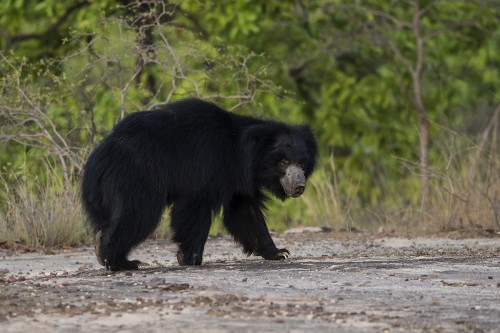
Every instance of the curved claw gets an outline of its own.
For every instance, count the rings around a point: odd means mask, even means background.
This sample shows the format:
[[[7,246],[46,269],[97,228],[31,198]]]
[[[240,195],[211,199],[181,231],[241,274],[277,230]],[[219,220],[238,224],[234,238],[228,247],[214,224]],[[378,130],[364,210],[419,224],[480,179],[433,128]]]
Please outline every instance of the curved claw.
[[[274,250],[267,251],[263,253],[257,252],[253,253],[256,255],[261,255],[264,259],[269,260],[285,260],[289,258],[290,256],[290,252],[286,249],[272,249]]]
[[[289,251],[285,249],[281,249],[276,255],[278,258],[279,256],[281,260],[287,260],[290,256],[290,255]]]
[[[283,256],[284,259],[288,259],[290,255],[290,254],[286,252],[283,252],[278,255]]]

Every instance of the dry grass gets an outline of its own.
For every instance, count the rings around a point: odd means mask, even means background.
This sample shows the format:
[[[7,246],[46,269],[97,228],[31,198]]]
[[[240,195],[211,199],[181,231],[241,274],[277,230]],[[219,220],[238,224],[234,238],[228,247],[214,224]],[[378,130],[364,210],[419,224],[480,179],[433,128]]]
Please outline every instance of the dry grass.
[[[305,205],[305,209],[313,214],[310,218],[314,221],[316,225],[329,227],[333,229],[342,229],[349,230],[356,225],[351,215],[352,207],[356,201],[355,196],[357,189],[357,185],[350,183],[347,192],[344,196],[339,190],[339,185],[335,176],[336,173],[334,160],[332,155],[329,161],[328,165],[324,168],[317,171],[311,178],[308,188],[308,192],[304,195],[303,200]]]
[[[485,149],[479,145],[469,145],[464,148],[448,147],[447,154],[442,154],[448,158],[443,160],[445,165],[441,168],[442,172],[434,171],[433,176],[433,202],[425,222],[433,230],[441,231],[478,230],[483,230],[489,232],[500,232],[500,156],[495,149]]]
[[[310,178],[307,191],[301,198],[282,202],[272,199],[267,217],[270,229],[281,231],[293,226],[325,226],[335,230],[350,230],[354,227],[358,229],[375,231],[380,230],[414,234],[455,233],[459,236],[492,234],[500,232],[500,156],[495,149],[462,141],[460,146],[445,146],[441,151],[441,164],[436,164],[432,172],[432,199],[429,211],[422,213],[415,198],[399,198],[397,193],[391,193],[391,202],[400,202],[387,207],[382,205],[363,207],[356,196],[358,189],[355,182],[338,184],[333,158]],[[91,234],[82,211],[77,184],[69,191],[65,191],[64,181],[57,171],[52,170],[48,181],[42,182],[23,180],[23,177],[7,181],[1,177],[0,242],[20,242],[30,247],[72,246],[84,243],[91,243]],[[163,221],[150,238],[167,238],[170,234],[168,215],[166,210]],[[219,215],[211,231],[211,235],[223,231]],[[416,173],[414,182],[419,182]]]
[[[53,176],[48,184],[43,185],[20,180],[8,182],[2,181],[3,200],[2,213],[0,217],[0,241],[9,242],[20,242],[29,247],[38,248],[45,248],[55,246],[73,246],[90,242],[90,231],[85,224],[80,202],[77,190],[66,192],[58,181],[59,177]]]
[[[337,230],[351,230],[353,227],[367,231],[395,232],[401,234],[434,234],[439,233],[475,236],[500,233],[500,155],[495,145],[496,139],[487,142],[483,139],[476,143],[452,131],[444,131],[442,140],[436,148],[438,155],[431,171],[431,202],[428,210],[423,212],[419,203],[419,193],[416,189],[413,196],[405,197],[402,193],[408,193],[410,188],[419,189],[418,165],[413,162],[401,161],[413,174],[399,180],[401,193],[386,193],[387,198],[381,198],[378,205],[361,204],[355,195],[359,189],[355,181],[344,179],[342,184],[338,184],[335,164],[333,158],[313,175],[309,182],[308,189],[301,199],[271,206],[270,216],[279,222],[275,229],[282,230],[287,226],[304,225],[327,226]]]

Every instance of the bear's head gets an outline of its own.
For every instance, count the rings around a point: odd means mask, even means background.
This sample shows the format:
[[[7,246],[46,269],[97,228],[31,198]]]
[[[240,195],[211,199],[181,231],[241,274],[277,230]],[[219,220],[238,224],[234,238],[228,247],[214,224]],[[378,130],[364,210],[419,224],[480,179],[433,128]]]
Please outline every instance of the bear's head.
[[[310,128],[304,125],[292,126],[280,123],[266,123],[249,127],[244,135],[245,173],[245,178],[257,188],[264,187],[283,201],[288,197],[298,197],[304,192],[307,179],[314,169],[316,162],[318,151],[317,143]]]

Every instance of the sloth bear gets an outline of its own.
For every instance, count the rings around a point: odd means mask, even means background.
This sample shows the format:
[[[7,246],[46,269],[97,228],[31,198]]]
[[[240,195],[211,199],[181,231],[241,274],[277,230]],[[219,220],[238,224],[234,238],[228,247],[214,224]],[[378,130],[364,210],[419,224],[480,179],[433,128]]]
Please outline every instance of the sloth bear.
[[[200,265],[213,215],[223,209],[223,224],[248,255],[254,254],[269,260],[287,259],[290,251],[276,247],[269,233],[263,213],[267,198],[262,190],[266,190],[282,200],[288,197],[298,197],[304,192],[307,177],[311,174],[315,166],[318,150],[316,141],[310,127],[303,125],[289,125],[279,122],[237,115],[223,110],[215,105],[198,99],[188,99],[168,104],[164,109],[138,112],[125,117],[95,149],[88,158],[83,170],[82,193],[83,205],[96,237],[96,255],[100,264],[111,270],[136,270],[141,261],[127,259],[130,250],[146,239],[158,225],[165,207],[171,206],[171,226],[174,241],[178,244],[177,260],[180,265]]]

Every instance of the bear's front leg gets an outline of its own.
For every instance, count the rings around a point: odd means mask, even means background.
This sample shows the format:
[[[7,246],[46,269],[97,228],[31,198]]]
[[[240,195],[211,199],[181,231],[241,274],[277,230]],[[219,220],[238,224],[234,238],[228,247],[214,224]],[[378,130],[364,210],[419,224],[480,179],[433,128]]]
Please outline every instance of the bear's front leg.
[[[236,241],[242,244],[244,253],[250,255],[252,254],[260,256],[267,260],[285,260],[290,256],[290,252],[286,249],[278,249],[275,245],[269,233],[262,210],[263,204],[259,199],[243,197],[244,196],[235,196],[229,205],[224,207],[224,224],[227,229],[233,236]]]
[[[171,225],[173,232],[173,239],[179,246],[179,250],[177,253],[177,258],[179,265],[201,265],[205,245],[208,235],[211,223],[211,213],[212,209],[205,198],[192,198],[188,200],[179,200],[174,203],[171,212]]]

